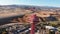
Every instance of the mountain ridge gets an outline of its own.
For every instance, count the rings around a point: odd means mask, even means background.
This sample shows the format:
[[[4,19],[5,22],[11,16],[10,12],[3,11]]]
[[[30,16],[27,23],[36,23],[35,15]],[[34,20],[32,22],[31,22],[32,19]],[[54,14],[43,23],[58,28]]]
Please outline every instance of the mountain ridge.
[[[46,6],[39,6],[27,5],[0,5],[0,7],[5,7],[16,8],[21,8],[32,7],[38,8],[47,9],[60,9],[60,7],[56,7]]]

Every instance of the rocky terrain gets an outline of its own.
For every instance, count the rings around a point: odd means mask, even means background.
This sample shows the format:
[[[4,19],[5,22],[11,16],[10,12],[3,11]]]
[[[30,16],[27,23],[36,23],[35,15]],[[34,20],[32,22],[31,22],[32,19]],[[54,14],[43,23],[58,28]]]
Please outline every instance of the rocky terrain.
[[[35,29],[36,29],[36,32],[38,32],[39,31],[39,33],[45,32],[46,29],[45,29],[45,26],[49,25],[48,26],[53,26],[53,27],[58,28],[60,27],[60,8],[59,7],[48,7],[49,6],[3,5],[4,6],[0,5],[0,34],[9,33],[9,34],[18,34],[19,33],[19,34],[29,34],[30,31],[30,25],[31,25],[31,23],[29,23],[28,19],[29,19],[29,18],[32,14],[36,14],[36,16],[38,17],[38,21],[37,24],[35,24],[36,25],[36,28]],[[58,30],[59,32],[60,30]],[[40,28],[42,28],[40,29]],[[42,31],[40,32],[40,31]],[[47,32],[47,31],[46,31]]]
[[[53,21],[58,20],[59,22],[60,18],[59,19],[60,15],[60,8],[58,7],[47,7],[43,6],[45,7],[37,6],[32,6],[20,5],[2,5],[4,6],[0,5],[0,23],[2,23],[6,22],[6,23],[10,22],[14,23],[12,22],[25,22],[23,23],[28,22],[28,18],[30,15],[31,14],[36,14],[38,17],[40,21]],[[23,17],[21,17],[22,14]]]

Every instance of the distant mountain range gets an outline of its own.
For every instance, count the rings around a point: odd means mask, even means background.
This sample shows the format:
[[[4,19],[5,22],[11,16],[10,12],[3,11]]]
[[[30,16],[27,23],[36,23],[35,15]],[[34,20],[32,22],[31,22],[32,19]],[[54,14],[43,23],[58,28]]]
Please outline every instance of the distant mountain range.
[[[25,8],[23,9],[34,7],[34,8],[43,9],[60,9],[60,7],[56,7],[46,6],[36,6],[24,5],[0,5],[0,8],[3,8],[1,7],[6,8]]]

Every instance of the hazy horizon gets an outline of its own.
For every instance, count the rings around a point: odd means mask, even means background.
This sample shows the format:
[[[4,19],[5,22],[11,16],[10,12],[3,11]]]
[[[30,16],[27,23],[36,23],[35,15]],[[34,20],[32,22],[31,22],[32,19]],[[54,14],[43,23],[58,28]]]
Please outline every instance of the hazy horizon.
[[[0,5],[27,5],[40,6],[49,6],[56,7],[60,7],[60,0],[0,0]]]

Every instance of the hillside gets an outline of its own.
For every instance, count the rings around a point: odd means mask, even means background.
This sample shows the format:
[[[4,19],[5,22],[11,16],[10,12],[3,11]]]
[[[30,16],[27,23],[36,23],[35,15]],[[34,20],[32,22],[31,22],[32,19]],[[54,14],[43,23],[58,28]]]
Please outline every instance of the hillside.
[[[58,21],[60,20],[59,16],[60,17],[60,8],[57,7],[48,7],[48,6],[27,6],[27,5],[3,5],[4,6],[0,5],[0,23],[2,23],[2,22],[4,23],[5,21],[7,24],[8,22],[14,22],[15,21],[15,22],[27,22],[29,20],[26,18],[29,17],[29,14],[34,14],[35,13],[39,17],[40,20],[41,21],[43,22],[43,21],[55,21],[55,20],[58,20]],[[19,18],[19,16],[24,15],[22,18]],[[18,17],[16,18],[17,15]],[[14,17],[13,19],[12,17]],[[18,21],[16,21],[17,19]],[[25,16],[25,15],[27,15]],[[26,16],[27,16],[27,17]],[[11,18],[10,18],[11,17]]]

